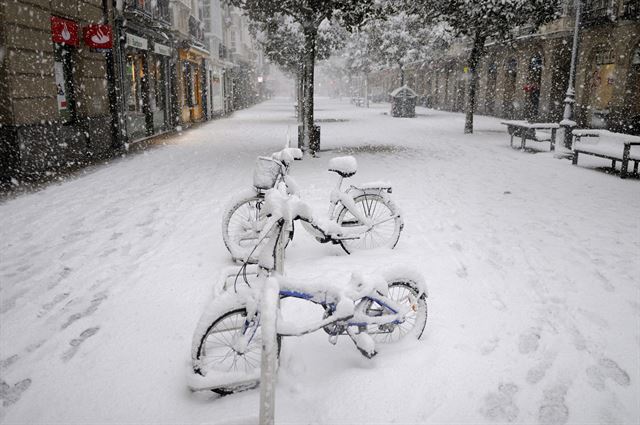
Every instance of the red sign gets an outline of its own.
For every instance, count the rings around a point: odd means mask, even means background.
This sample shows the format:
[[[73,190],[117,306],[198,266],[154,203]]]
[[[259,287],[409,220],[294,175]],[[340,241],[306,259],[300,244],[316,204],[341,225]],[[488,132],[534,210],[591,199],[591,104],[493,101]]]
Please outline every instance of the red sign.
[[[84,36],[84,41],[87,46],[91,48],[98,49],[111,49],[113,44],[112,41],[112,31],[110,25],[91,24],[83,28]]]
[[[51,16],[51,26],[52,40],[53,42],[72,46],[76,46],[79,44],[78,31],[78,26],[75,22],[54,16]]]

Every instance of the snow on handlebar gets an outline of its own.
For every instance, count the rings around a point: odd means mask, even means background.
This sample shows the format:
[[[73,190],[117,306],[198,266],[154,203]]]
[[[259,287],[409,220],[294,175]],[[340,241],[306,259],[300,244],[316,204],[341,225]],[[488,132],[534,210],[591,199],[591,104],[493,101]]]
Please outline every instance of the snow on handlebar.
[[[292,161],[302,159],[302,155],[303,155],[301,150],[297,148],[285,148],[280,151],[272,154],[272,159],[282,162],[284,165],[288,166]]]

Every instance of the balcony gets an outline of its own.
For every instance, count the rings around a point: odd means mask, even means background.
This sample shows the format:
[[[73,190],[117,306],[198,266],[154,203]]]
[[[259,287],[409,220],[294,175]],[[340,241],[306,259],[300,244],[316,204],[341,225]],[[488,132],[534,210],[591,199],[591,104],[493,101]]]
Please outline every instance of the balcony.
[[[613,10],[613,0],[586,0],[584,3],[584,8],[582,12],[582,20],[585,25],[594,25],[601,24],[613,21],[615,18],[615,14]]]
[[[136,13],[148,19],[161,21],[168,24],[170,22],[169,5],[169,0],[125,0],[125,11]]]
[[[189,16],[189,35],[195,40],[200,42],[204,42],[204,31],[202,27],[200,22],[194,16]]]

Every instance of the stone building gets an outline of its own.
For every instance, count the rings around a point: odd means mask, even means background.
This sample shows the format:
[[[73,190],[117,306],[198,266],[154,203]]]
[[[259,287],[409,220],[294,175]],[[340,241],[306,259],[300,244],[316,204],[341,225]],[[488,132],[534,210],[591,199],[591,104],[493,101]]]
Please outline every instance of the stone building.
[[[120,9],[114,9],[112,23],[116,36],[116,42],[112,52],[114,59],[114,78],[116,86],[117,102],[113,107],[113,114],[119,118],[115,122],[118,129],[116,133],[118,144],[135,142],[174,129],[176,114],[173,107],[173,95],[175,83],[174,69],[176,53],[170,23],[169,0],[156,0],[152,2],[143,0],[126,0]]]
[[[203,14],[202,19],[204,27],[205,43],[210,54],[207,70],[208,75],[209,87],[208,109],[210,118],[216,117],[225,114],[224,89],[224,80],[225,68],[230,67],[231,64],[226,61],[226,49],[224,43],[224,36],[223,7],[220,0],[203,0]]]
[[[105,54],[90,47],[82,37],[88,33],[90,25],[105,23],[109,12],[107,3],[100,0],[22,0],[0,2],[0,114],[0,179],[5,181],[15,176],[27,179],[36,177],[41,171],[83,163],[106,154],[110,151],[112,141],[110,122],[108,74]]]
[[[640,2],[636,0],[584,0],[576,74],[576,102],[575,119],[580,127],[596,127],[634,133],[640,133]],[[562,118],[563,102],[568,84],[575,13],[572,0],[566,0],[560,18],[538,29],[530,27],[514,28],[515,38],[510,44],[486,43],[486,52],[478,67],[478,83],[476,105],[478,113],[513,119],[528,119],[559,122]],[[452,111],[463,111],[465,107],[469,75],[466,63],[470,48],[464,40],[457,40],[442,57],[429,62],[409,64],[407,71],[407,82],[420,96],[422,105]],[[373,93],[387,93],[400,83],[398,73],[388,70],[370,76]]]
[[[202,0],[171,0],[172,26],[178,51],[178,59],[176,67],[176,96],[180,121],[183,125],[202,121],[207,119],[208,92],[207,67],[208,69],[209,52],[205,43],[204,31],[200,16],[202,12]]]
[[[13,0],[0,2],[0,115],[0,184],[46,177],[66,168],[76,168],[93,161],[121,153],[131,144],[253,104],[257,99],[259,56],[249,35],[247,21],[239,12],[217,0]]]

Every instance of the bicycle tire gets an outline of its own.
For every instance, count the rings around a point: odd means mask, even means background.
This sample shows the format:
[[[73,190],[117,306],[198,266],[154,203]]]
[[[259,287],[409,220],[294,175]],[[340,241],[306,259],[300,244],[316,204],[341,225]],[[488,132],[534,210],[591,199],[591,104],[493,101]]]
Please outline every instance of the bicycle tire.
[[[244,307],[232,310],[217,317],[198,339],[198,346],[193,361],[193,369],[196,374],[206,376],[211,373],[233,373],[238,377],[244,372],[238,367],[243,367],[246,374],[252,376],[259,375],[261,359],[262,342],[260,325],[256,324],[255,334],[249,343],[244,354],[237,353],[232,346],[233,332],[241,330],[248,313]],[[259,384],[259,378],[242,380],[237,384],[227,384],[211,389],[211,391],[224,395],[256,388]],[[281,336],[277,334],[276,341],[277,345],[276,354],[278,360],[281,348]],[[217,335],[217,341],[213,340],[215,334],[226,331],[226,335]],[[224,329],[227,325],[230,329]]]
[[[364,193],[353,198],[355,205],[364,216],[371,219],[375,222],[382,221],[379,225],[374,225],[372,229],[368,231],[360,239],[345,240],[341,240],[340,244],[346,253],[350,254],[358,250],[372,249],[383,247],[394,248],[398,242],[403,226],[403,222],[399,210],[393,202],[387,197],[377,193]],[[336,217],[337,223],[341,226],[357,226],[364,225],[343,205]]]
[[[222,234],[224,243],[227,249],[230,253],[234,261],[253,263],[257,263],[260,250],[260,247],[257,247],[260,233],[266,219],[262,213],[262,205],[264,201],[264,195],[253,190],[248,191],[243,191],[230,202],[224,213],[222,223]],[[292,226],[288,239],[285,243],[285,247],[293,237],[294,231]]]
[[[409,304],[410,312],[405,317],[403,322],[398,324],[374,325],[367,326],[366,332],[370,334],[376,343],[391,343],[396,342],[409,335],[413,335],[416,339],[420,339],[426,326],[428,316],[427,297],[425,293],[421,293],[416,283],[409,279],[403,278],[396,278],[388,280],[389,291],[387,296],[396,302],[402,304]],[[362,301],[364,310],[367,315],[378,316],[391,313],[388,308],[375,302],[371,299],[366,299]]]

